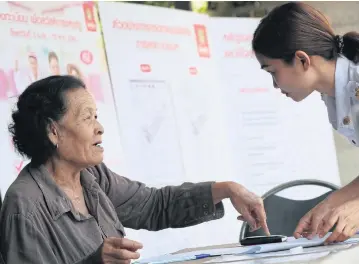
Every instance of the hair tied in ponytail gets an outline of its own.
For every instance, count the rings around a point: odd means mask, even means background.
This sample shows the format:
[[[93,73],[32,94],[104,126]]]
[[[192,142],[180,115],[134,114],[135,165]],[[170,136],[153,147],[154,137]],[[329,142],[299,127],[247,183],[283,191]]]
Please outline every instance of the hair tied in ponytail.
[[[357,32],[351,31],[353,32],[349,32],[344,35],[343,36],[343,44],[344,42],[343,51],[343,55],[356,64],[358,64],[359,62],[359,35]]]
[[[334,39],[335,39],[336,46],[338,54],[342,54],[343,52],[344,44],[343,37],[339,35],[336,35]]]

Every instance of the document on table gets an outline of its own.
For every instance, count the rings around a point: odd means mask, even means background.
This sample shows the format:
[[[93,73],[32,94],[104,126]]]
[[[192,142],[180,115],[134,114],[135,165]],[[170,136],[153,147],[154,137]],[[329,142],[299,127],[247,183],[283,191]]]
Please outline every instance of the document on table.
[[[279,257],[283,258],[284,257],[293,257],[298,261],[298,255],[306,255],[311,254],[313,257],[318,256],[329,252],[332,253],[339,251],[348,249],[354,245],[359,243],[359,238],[351,238],[343,242],[332,244],[325,246],[320,246],[304,248],[300,251],[295,250],[296,248],[289,250],[280,251],[264,253],[257,254],[235,255],[225,255],[218,257],[210,259],[204,263],[222,263],[238,261],[246,261],[245,263],[250,260],[260,259],[274,257],[278,258]]]
[[[237,255],[227,255],[214,258],[203,263],[222,263],[238,261],[246,261],[258,259],[268,258],[277,257],[275,258],[282,257],[297,257],[300,255],[305,255],[310,254],[314,256],[317,255],[334,252],[342,250],[348,249],[353,245],[346,243],[342,243],[338,244],[334,244],[326,246],[313,247],[309,248],[305,248],[301,251],[297,252],[290,250],[281,251],[264,253],[257,254]]]
[[[256,246],[252,246],[250,247],[238,247],[228,248],[212,249],[193,251],[185,253],[175,254],[168,254],[156,257],[140,260],[133,263],[136,264],[161,264],[175,262],[179,262],[193,260],[200,258],[203,258],[203,256],[211,257],[216,256],[231,255],[235,254],[238,255],[247,254],[251,254],[260,248]]]
[[[288,237],[288,240],[285,242],[260,245],[260,249],[254,253],[262,253],[280,251],[286,250],[298,247],[304,247],[302,248],[310,247],[321,246],[330,235],[332,233],[328,233],[327,235],[322,238],[319,238],[319,236],[317,236],[310,240],[306,238],[301,238],[297,239],[293,237]]]
[[[134,263],[141,264],[158,264],[176,262],[187,261],[196,259],[200,258],[231,255],[241,256],[245,255],[254,254],[261,254],[265,253],[276,252],[272,254],[283,254],[283,251],[298,248],[304,248],[317,247],[323,245],[325,241],[330,235],[332,233],[328,233],[324,238],[315,237],[311,240],[304,238],[295,239],[294,237],[288,237],[287,242],[267,244],[253,246],[239,247],[215,249],[210,249],[194,251],[186,253],[176,254],[168,254],[160,256],[147,259],[140,260]]]
[[[308,261],[311,261],[321,259],[329,255],[330,253],[328,250],[327,252],[315,253],[305,254],[307,255],[288,256],[279,258],[275,258],[261,259],[261,264],[268,264],[291,263],[295,263],[299,264],[308,263]],[[258,264],[258,260],[252,260],[248,261],[243,262],[249,264]]]

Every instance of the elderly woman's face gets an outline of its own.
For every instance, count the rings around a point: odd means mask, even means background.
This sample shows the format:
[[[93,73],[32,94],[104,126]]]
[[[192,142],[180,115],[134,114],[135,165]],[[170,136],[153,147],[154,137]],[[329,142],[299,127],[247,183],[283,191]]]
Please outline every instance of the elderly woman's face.
[[[85,89],[78,89],[67,92],[67,111],[63,118],[58,123],[59,130],[58,137],[58,154],[60,158],[80,167],[84,167],[96,165],[102,162],[103,158],[103,149],[101,145],[102,141],[102,136],[104,129],[97,119],[97,111],[95,102],[91,94]]]

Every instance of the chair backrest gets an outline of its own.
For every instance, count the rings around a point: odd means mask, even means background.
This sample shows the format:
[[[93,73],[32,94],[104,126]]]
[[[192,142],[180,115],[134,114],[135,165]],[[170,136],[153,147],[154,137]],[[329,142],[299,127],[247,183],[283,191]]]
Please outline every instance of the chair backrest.
[[[328,196],[332,192],[339,189],[339,187],[333,184],[327,182],[316,180],[296,180],[278,186],[263,195],[262,197],[267,216],[267,224],[272,235],[279,235],[292,236],[297,225],[301,218],[309,211]],[[276,195],[277,193],[286,189],[303,185],[312,185],[325,187],[329,189],[329,191],[318,197],[307,200],[293,200]],[[253,232],[249,232],[249,225],[244,221],[240,234],[239,240],[249,236],[260,236],[265,235],[262,229],[257,230]]]

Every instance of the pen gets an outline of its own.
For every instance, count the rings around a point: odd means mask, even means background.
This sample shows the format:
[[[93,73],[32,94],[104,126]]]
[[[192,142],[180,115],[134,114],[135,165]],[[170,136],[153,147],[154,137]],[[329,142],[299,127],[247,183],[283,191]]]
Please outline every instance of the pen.
[[[213,256],[209,254],[201,254],[199,255],[195,255],[195,259],[198,260],[196,259],[201,259]]]

